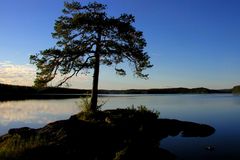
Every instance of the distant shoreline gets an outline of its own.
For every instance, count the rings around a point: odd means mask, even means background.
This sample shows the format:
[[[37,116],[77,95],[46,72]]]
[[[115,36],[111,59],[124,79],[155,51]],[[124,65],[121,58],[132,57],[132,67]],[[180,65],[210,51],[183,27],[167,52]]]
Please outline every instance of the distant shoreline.
[[[14,100],[35,99],[63,99],[76,98],[83,97],[89,94],[91,90],[81,89],[59,88],[53,87],[49,87],[42,89],[37,89],[33,87],[23,86],[0,84],[0,99],[1,101],[8,100]],[[232,89],[227,89],[215,90],[201,87],[199,88],[190,88],[192,89],[180,87],[179,88],[149,89],[138,89],[116,90],[99,90],[99,94],[217,94],[232,93]]]

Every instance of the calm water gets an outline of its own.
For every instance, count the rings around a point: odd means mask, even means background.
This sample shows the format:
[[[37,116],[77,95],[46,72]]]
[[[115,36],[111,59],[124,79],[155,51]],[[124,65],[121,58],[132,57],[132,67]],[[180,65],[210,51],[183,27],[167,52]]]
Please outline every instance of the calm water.
[[[106,102],[102,109],[123,108],[134,105],[136,106],[141,105],[146,105],[148,108],[160,111],[160,118],[169,118],[208,124],[214,127],[216,131],[212,136],[201,138],[184,138],[180,136],[174,137],[169,137],[161,141],[161,147],[166,149],[176,155],[178,160],[187,159],[221,159],[225,160],[232,159],[240,159],[240,96],[237,96],[229,94],[218,94],[184,95],[178,94],[180,95],[114,95],[107,97],[102,97],[101,100]],[[27,126],[35,128],[44,126],[47,123],[61,119],[67,119],[71,115],[79,112],[80,110],[76,104],[79,99],[69,99],[67,100],[36,100],[16,101],[0,102],[0,135],[7,133],[8,129],[11,128]],[[214,151],[208,151],[204,148],[210,145],[216,146]]]

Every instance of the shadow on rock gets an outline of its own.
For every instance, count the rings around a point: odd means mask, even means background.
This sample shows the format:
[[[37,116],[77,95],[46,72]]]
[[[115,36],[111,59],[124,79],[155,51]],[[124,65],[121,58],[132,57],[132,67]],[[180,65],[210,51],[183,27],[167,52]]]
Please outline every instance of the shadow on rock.
[[[169,119],[158,119],[158,117],[155,113],[147,111],[139,111],[135,109],[118,109],[116,110],[109,110],[98,112],[86,117],[86,113],[81,113],[70,118],[71,119],[58,121],[51,123],[42,128],[36,129],[27,128],[27,127],[9,130],[8,134],[0,137],[0,159],[24,160],[57,159],[75,160],[76,158],[86,160],[130,160],[134,159],[143,160],[154,160],[163,159],[170,160],[175,159],[175,155],[166,150],[159,147],[160,141],[168,136],[175,136],[181,133],[185,137],[205,137],[214,133],[215,129],[208,125]]]

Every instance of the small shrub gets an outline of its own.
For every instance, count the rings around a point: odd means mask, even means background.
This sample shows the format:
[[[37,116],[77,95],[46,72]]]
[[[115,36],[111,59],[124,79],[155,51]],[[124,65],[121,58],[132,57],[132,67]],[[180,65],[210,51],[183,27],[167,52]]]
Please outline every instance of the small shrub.
[[[106,105],[106,101],[100,100],[98,100],[98,104],[96,109],[95,111],[91,110],[91,97],[89,96],[84,97],[80,98],[80,100],[76,102],[77,105],[80,109],[80,113],[77,115],[78,119],[90,121],[96,121],[102,119],[101,108],[105,103]]]
[[[82,97],[78,100],[80,101],[75,102],[77,106],[78,106],[82,113],[83,112],[90,112],[91,102],[91,97],[89,96],[85,96],[87,97]]]
[[[80,108],[81,112],[92,112],[91,107],[91,97],[89,96],[85,96],[87,97],[82,97],[79,99],[80,100],[76,102],[76,105]],[[102,106],[106,104],[107,101],[99,100],[98,98],[98,103],[96,109],[96,111],[100,111]]]
[[[137,112],[143,114],[154,116],[156,118],[158,118],[160,116],[160,112],[155,110],[149,110],[146,106],[142,105],[138,106],[135,108],[133,104],[132,106],[127,108],[129,110],[133,110],[131,111]]]

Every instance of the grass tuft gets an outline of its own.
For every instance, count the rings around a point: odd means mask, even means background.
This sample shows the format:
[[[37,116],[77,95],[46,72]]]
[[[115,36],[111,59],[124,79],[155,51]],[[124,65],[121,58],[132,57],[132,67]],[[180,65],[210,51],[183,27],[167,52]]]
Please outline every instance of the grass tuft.
[[[32,136],[28,138],[22,137],[22,136],[18,134],[13,134],[15,135],[11,135],[11,138],[7,138],[1,143],[0,148],[0,158],[1,160],[4,159],[4,160],[13,159],[17,157],[22,156],[20,155],[26,151],[42,146],[47,143],[46,139],[43,138],[39,136]]]

